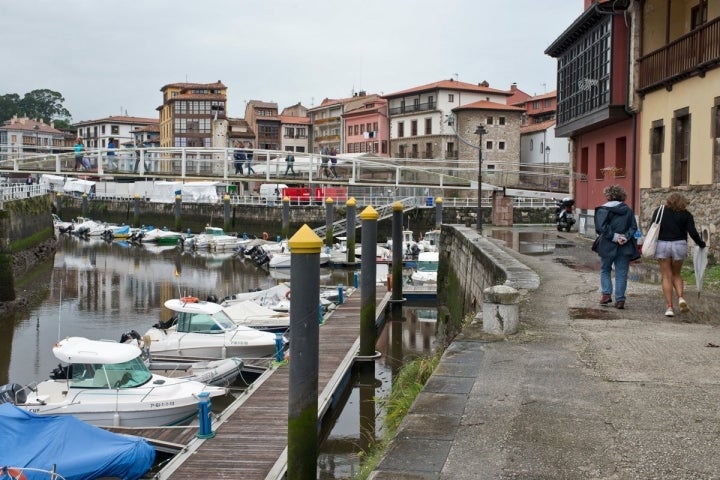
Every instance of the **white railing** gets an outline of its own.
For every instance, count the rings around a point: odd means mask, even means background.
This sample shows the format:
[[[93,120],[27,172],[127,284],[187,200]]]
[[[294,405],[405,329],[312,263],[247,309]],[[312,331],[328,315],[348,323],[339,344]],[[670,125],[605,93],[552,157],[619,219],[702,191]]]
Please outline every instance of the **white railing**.
[[[36,196],[46,195],[49,190],[47,185],[32,184],[32,185],[23,184],[17,183],[19,184],[9,184],[0,186],[0,202],[12,200],[28,198]]]

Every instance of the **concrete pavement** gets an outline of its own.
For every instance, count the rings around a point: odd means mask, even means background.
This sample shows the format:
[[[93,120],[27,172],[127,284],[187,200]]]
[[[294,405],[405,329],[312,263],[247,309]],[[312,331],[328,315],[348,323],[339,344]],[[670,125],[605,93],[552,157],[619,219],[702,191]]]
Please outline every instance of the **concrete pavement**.
[[[718,293],[703,292],[698,300],[694,286],[685,292],[692,311],[665,318],[656,262],[644,260],[632,267],[625,310],[599,306],[599,263],[587,240],[567,233],[569,244],[551,255],[527,256],[508,251],[540,276],[540,288],[526,294],[520,306],[520,332],[496,341],[483,334],[479,323],[473,323],[452,343],[412,408],[371,478],[376,480],[445,479],[720,479],[720,347],[720,317],[716,313],[720,304]]]

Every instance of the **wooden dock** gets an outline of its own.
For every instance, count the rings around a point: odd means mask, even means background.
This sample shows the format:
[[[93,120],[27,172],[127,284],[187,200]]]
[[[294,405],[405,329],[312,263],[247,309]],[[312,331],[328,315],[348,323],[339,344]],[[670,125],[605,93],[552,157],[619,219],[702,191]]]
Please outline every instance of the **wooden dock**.
[[[249,389],[227,408],[213,424],[215,436],[209,439],[196,438],[197,428],[182,427],[151,429],[131,433],[147,437],[157,448],[167,447],[167,451],[183,446],[182,451],[173,457],[155,477],[159,479],[194,480],[201,478],[241,478],[245,480],[281,479],[286,471],[289,369],[286,365],[270,369],[254,382]],[[346,297],[344,303],[327,315],[319,333],[318,411],[321,418],[331,404],[340,384],[349,372],[359,349],[360,315],[360,291]],[[376,297],[377,301],[376,314],[380,320],[390,297],[385,286],[378,286]]]

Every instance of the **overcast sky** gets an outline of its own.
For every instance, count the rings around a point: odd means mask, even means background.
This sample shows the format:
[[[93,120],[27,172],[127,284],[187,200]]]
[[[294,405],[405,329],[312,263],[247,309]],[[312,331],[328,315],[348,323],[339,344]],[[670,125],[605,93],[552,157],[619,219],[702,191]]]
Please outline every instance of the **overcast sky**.
[[[161,86],[179,82],[211,83],[220,80],[228,87],[228,116],[243,117],[246,100],[276,101],[280,109],[300,102],[307,107],[317,106],[325,98],[344,98],[358,91],[386,94],[452,77],[471,84],[487,80],[492,88],[509,89],[512,82],[531,95],[556,89],[556,60],[542,53],[582,12],[584,0],[365,0],[359,1],[317,0],[193,0],[3,0],[0,18],[0,95],[15,93],[21,96],[35,89],[49,89],[61,93],[74,122],[124,114],[157,118],[156,108],[162,103]]]

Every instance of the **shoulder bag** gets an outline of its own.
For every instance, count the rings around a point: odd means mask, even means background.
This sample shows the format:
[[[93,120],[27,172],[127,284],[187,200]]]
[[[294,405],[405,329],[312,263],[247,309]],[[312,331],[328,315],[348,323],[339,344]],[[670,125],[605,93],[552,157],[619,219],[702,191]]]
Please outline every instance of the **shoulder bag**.
[[[660,225],[664,211],[664,205],[660,205],[655,219],[648,230],[642,245],[642,256],[646,258],[653,257],[655,254],[657,241],[659,233]]]

